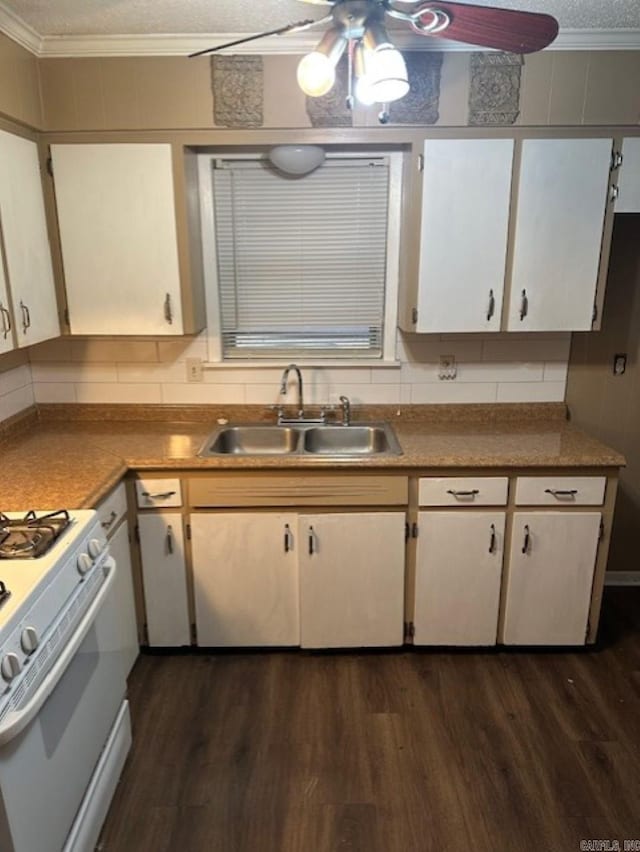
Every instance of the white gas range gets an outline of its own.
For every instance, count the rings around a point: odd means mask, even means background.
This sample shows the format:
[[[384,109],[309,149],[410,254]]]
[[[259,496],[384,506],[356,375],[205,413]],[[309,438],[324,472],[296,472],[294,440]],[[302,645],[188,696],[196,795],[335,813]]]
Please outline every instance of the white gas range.
[[[6,852],[90,852],[94,847],[131,742],[125,677],[118,660],[117,619],[111,599],[117,569],[95,511],[79,510],[71,512],[0,513],[0,764],[0,849]]]

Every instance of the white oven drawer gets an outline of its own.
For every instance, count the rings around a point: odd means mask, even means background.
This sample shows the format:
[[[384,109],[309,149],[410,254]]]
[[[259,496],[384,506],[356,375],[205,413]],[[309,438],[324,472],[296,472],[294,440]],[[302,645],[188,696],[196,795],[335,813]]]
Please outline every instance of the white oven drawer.
[[[96,508],[102,528],[107,536],[111,533],[119,523],[120,519],[126,516],[127,510],[127,500],[125,483],[121,482],[117,487],[106,496]]]
[[[419,506],[499,506],[506,505],[508,490],[508,477],[446,477],[440,478],[431,477],[419,479]]]
[[[515,499],[516,505],[543,505],[547,506],[580,505],[603,505],[606,483],[606,477],[568,476],[537,476],[535,477],[518,477],[516,485]]]
[[[139,508],[161,508],[178,507],[182,506],[181,485],[179,478],[166,479],[145,478],[136,480],[137,504]]]

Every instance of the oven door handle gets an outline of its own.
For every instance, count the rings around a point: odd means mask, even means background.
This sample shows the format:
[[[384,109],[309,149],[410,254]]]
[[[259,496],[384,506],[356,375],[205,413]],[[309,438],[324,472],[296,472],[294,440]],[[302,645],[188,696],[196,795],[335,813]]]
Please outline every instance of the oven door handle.
[[[0,723],[0,747],[8,742],[19,734],[31,721],[37,714],[55,688],[62,675],[73,658],[97,616],[111,590],[115,581],[117,567],[114,558],[108,557],[103,564],[107,572],[106,578],[73,635],[52,667],[28,703],[18,711],[8,713]]]

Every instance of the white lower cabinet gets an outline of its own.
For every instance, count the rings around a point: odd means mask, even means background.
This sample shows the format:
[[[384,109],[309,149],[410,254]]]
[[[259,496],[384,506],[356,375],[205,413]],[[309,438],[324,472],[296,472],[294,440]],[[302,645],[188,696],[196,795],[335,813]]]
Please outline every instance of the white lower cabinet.
[[[239,512],[193,513],[190,518],[191,525],[196,628],[199,646],[301,646],[310,648],[353,647],[401,645],[403,641],[405,512],[321,513],[243,511]]]
[[[506,579],[505,609],[502,636],[503,644],[538,645],[581,645],[585,643],[588,624],[588,617],[602,515],[598,512],[550,512],[514,512],[511,546]]]
[[[105,605],[113,607],[115,615],[114,619],[108,619],[109,624],[114,624],[114,633],[109,647],[119,655],[122,665],[123,676],[127,678],[139,653],[132,575],[132,570],[128,526],[125,521],[117,530],[109,542],[110,552],[117,565],[116,581],[109,599]]]
[[[414,624],[414,643],[418,645],[438,645],[483,646],[496,644],[502,570],[505,517],[505,511],[475,511],[453,510],[436,512],[423,511],[419,513],[416,566],[416,578]]]
[[[294,646],[300,644],[297,558],[299,547],[296,513],[241,512],[193,513],[190,518],[191,530],[197,641],[200,646],[230,647],[249,646]]]
[[[150,646],[163,647],[190,645],[190,623],[189,619],[182,514],[162,511],[138,515],[138,524],[148,639]]]
[[[299,536],[301,543],[298,553],[300,574],[301,645],[308,648],[397,646],[403,643],[405,541],[405,512],[366,512],[349,513],[306,514],[300,517]]]

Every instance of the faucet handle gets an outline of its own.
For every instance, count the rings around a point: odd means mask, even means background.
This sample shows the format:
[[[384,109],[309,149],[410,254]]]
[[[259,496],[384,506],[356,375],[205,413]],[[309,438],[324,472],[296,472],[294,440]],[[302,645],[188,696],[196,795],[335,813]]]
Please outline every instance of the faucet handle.
[[[273,404],[268,405],[266,410],[275,412],[277,416],[277,423],[279,424],[283,417],[284,413],[284,409],[282,405]]]

